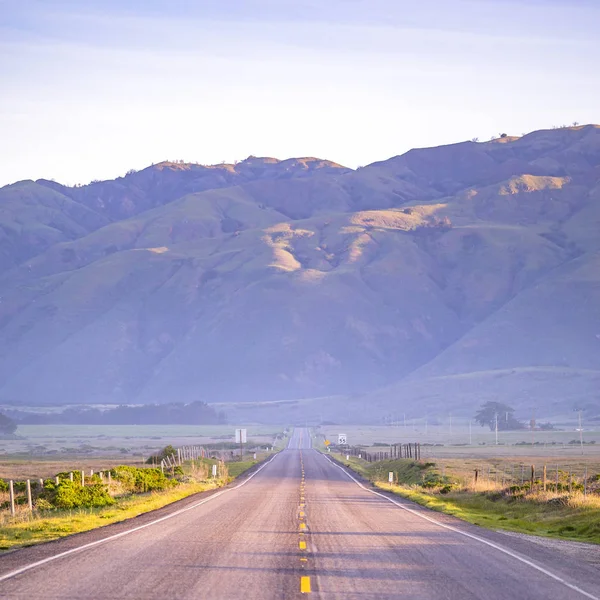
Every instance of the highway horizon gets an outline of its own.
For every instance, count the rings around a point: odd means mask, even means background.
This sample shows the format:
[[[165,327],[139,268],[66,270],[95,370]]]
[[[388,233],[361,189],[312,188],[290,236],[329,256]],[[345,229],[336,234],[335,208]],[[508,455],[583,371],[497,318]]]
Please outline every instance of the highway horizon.
[[[469,600],[541,600],[600,599],[600,573],[593,566],[521,537],[489,531],[428,510],[398,497],[378,492],[313,447],[309,430],[297,427],[291,435],[287,448],[226,488],[191,497],[159,510],[121,523],[0,556],[0,598],[97,599],[268,599],[312,597],[353,599],[386,598]]]

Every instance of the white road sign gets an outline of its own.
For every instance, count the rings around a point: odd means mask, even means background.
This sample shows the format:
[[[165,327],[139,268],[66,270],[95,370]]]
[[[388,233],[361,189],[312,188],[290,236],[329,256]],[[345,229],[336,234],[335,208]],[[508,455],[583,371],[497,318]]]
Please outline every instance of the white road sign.
[[[338,435],[338,445],[343,445],[347,444],[347,437],[345,433],[341,433],[339,434]]]
[[[246,443],[247,439],[247,430],[245,429],[236,429],[235,432],[235,442],[238,443]]]

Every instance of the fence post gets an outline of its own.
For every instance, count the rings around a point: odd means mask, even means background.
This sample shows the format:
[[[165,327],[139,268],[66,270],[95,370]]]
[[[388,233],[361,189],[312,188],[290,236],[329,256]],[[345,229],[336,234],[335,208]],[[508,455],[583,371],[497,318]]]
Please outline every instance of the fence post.
[[[543,467],[542,478],[543,476],[543,489],[544,493],[546,491],[547,481],[547,469],[545,464]]]
[[[531,465],[531,481],[530,490],[533,491],[535,476],[535,466],[533,465]]]
[[[83,468],[81,470],[81,486],[84,487],[85,485],[85,474]]]
[[[57,486],[61,483],[60,482],[59,476],[56,476],[55,479],[55,483]]]
[[[570,468],[569,471],[569,478],[568,482],[569,488],[569,494],[573,493],[572,492],[572,472]]]
[[[39,481],[41,490],[42,489],[44,488],[44,482],[43,478],[40,478]]]
[[[587,465],[584,469],[584,497],[588,496],[587,495]]]
[[[72,483],[74,479],[74,475],[73,472],[70,472],[69,475],[70,480]]]
[[[15,504],[14,489],[14,485],[13,480],[10,480],[9,483],[10,508],[11,516],[15,516]]]
[[[478,471],[476,468],[474,471],[474,484],[477,484],[478,480]]]
[[[30,479],[27,479],[26,484],[27,495],[28,507],[31,512],[33,509],[31,486],[31,484]]]

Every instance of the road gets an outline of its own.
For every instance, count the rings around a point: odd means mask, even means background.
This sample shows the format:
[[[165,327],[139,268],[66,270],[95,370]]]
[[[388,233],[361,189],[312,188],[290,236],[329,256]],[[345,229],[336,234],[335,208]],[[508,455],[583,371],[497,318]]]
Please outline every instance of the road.
[[[221,492],[193,497],[151,514],[91,532],[3,555],[0,559],[0,597],[12,599],[222,599],[267,599],[311,597],[354,599],[387,598],[469,600],[535,600],[600,599],[600,571],[531,542],[488,531],[433,513],[406,501],[372,492],[311,447],[308,430],[295,430],[288,448],[247,478]]]

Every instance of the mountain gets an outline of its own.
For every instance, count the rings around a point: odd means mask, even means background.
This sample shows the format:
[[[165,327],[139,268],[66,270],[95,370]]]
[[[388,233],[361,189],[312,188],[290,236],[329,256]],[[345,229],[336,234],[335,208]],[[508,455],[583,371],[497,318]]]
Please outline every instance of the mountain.
[[[368,419],[376,420],[399,409],[421,415],[428,411],[469,410],[486,397],[558,414],[578,403],[595,403],[600,372],[600,125],[537,131],[524,136],[420,149],[355,170],[312,157],[286,160],[251,157],[237,164],[210,166],[165,162],[114,180],[72,188],[47,180],[19,182],[0,189],[0,404],[189,402],[250,403],[333,396],[345,398],[341,405],[370,406]],[[327,412],[326,400],[305,405],[313,414]]]

